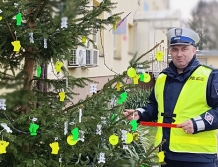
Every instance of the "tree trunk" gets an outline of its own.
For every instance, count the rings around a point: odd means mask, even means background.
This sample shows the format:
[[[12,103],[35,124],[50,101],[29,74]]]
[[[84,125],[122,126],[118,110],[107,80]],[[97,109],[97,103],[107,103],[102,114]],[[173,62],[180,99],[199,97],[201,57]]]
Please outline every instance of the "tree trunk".
[[[25,60],[24,69],[24,87],[23,85],[24,90],[29,91],[31,91],[32,87],[32,82],[34,70],[35,60],[33,59],[31,54],[32,54],[34,48],[31,46],[30,46],[26,48]],[[27,105],[23,105],[22,108],[22,112],[26,114],[30,112],[29,111],[27,107]],[[28,26],[30,29],[34,29],[34,24],[35,26],[34,22],[29,21]]]
[[[25,64],[24,69],[25,73],[24,80],[24,89],[26,90],[30,90],[32,89],[31,85],[32,85],[31,81],[33,77],[34,68],[34,64],[35,64],[34,60],[28,57],[26,57],[25,60]]]

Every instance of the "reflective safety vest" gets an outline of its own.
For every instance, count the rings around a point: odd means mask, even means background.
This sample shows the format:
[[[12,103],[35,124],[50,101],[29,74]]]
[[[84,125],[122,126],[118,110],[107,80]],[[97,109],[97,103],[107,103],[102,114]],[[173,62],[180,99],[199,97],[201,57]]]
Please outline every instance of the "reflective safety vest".
[[[174,123],[177,124],[181,123],[192,118],[194,118],[202,114],[212,108],[207,105],[206,96],[206,92],[208,79],[210,74],[212,70],[208,68],[203,66],[199,66],[192,74],[188,79],[184,85],[181,91],[174,109],[174,114],[176,114],[175,121]],[[170,128],[170,134],[169,149],[174,152],[197,153],[201,153],[212,154],[217,153],[217,138],[215,130],[200,132],[196,134],[187,134],[180,128]],[[164,88],[167,75],[162,73],[158,77],[155,86],[155,96],[158,103],[158,123],[163,123],[163,116],[160,114],[164,112]],[[156,136],[155,147],[161,143],[163,135],[162,131],[162,127],[158,127]]]

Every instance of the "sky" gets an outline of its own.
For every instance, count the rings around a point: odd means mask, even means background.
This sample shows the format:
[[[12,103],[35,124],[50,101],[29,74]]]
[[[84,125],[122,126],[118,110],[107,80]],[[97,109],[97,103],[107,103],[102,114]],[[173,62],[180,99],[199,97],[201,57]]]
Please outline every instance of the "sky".
[[[170,9],[175,10],[177,9],[181,11],[182,17],[184,19],[189,19],[191,17],[191,13],[192,9],[196,7],[199,0],[170,0]],[[203,0],[206,1],[213,1],[211,0]]]
[[[190,18],[192,9],[196,6],[199,0],[170,0],[170,9],[175,10],[180,10],[182,15],[183,20],[184,19],[186,19]]]

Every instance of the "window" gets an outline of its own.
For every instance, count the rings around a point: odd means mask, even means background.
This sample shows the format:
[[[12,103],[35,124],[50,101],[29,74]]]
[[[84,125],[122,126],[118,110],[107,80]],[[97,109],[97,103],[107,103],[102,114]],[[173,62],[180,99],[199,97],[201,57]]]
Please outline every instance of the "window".
[[[134,45],[133,39],[133,35],[134,31],[133,30],[133,26],[130,24],[128,24],[128,47],[129,51],[128,49],[129,54],[133,54],[131,55],[135,54],[133,52],[133,43]]]
[[[73,65],[77,64],[76,63],[76,51],[77,50],[74,49],[70,50],[71,54],[71,57],[69,61],[68,62],[68,66]]]
[[[89,65],[91,64],[91,51],[90,50],[86,50],[86,64]]]
[[[122,39],[121,41],[121,35],[115,34],[114,37],[114,58],[117,59],[121,59],[121,43]]]

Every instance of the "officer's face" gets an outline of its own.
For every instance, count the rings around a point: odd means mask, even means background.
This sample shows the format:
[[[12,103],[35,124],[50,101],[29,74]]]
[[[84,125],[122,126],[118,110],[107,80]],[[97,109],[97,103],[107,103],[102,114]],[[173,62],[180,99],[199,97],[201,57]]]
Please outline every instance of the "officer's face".
[[[183,70],[189,63],[193,57],[196,52],[196,48],[194,46],[190,45],[186,46],[187,45],[174,45],[176,46],[171,46],[170,48],[170,52],[172,59],[173,62],[176,67],[181,71],[183,71]]]

